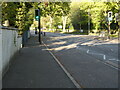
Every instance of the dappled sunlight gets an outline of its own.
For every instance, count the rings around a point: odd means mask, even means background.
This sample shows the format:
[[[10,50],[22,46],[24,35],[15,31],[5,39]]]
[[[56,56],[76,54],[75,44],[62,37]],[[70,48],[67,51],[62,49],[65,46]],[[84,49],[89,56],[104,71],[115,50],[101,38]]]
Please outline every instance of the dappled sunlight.
[[[25,46],[24,48],[37,48],[41,46],[42,45],[33,45],[29,46]]]
[[[93,36],[88,37],[88,35],[68,35],[70,36],[66,35],[68,36],[61,36],[51,37],[51,40],[56,40],[65,39],[74,38],[72,39],[76,38],[74,39],[79,39],[79,37],[86,38],[90,39],[89,38],[93,39]]]
[[[49,51],[53,49],[51,49],[42,49],[42,51]]]
[[[74,43],[66,46],[62,46],[54,48],[52,48],[52,50],[57,51],[64,50],[65,49],[66,50],[74,48],[76,48],[79,43]]]
[[[116,39],[106,42],[106,44],[109,43],[107,44],[111,43],[116,44],[120,43],[120,41],[117,39]]]
[[[116,40],[106,41],[104,41],[100,40],[102,41],[94,40],[80,44],[83,45],[92,45],[90,44],[94,45],[98,45],[109,44],[118,44],[118,42],[119,44],[118,39],[114,39]]]
[[[118,42],[118,39],[108,40],[104,40],[94,39],[98,36],[94,36],[90,35],[92,36],[86,35],[66,35],[66,36],[62,34],[55,34],[51,33],[50,36],[50,40],[49,38],[50,42],[49,40],[50,43],[46,46],[50,46],[51,47],[50,50],[53,51],[51,50],[56,51],[66,50],[70,49],[77,48],[77,46],[92,46],[99,45],[116,44],[117,46]]]
[[[66,43],[66,41],[62,41],[60,42],[55,42],[50,45],[62,45]]]
[[[86,42],[81,44],[82,45],[84,45],[95,44],[97,40],[93,40],[93,41]]]

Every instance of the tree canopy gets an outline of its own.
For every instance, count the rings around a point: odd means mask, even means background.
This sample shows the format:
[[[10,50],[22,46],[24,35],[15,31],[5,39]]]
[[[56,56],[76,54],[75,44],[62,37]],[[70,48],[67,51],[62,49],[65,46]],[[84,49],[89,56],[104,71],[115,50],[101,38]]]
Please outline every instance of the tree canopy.
[[[62,24],[63,28],[64,31],[67,25],[68,28],[68,25],[73,25],[74,29],[79,30],[81,29],[88,30],[88,26],[90,26],[90,29],[93,30],[98,30],[107,29],[108,20],[107,17],[109,11],[112,11],[112,16],[111,27],[113,30],[117,30],[118,28],[118,21],[116,21],[116,17],[115,14],[119,12],[120,4],[120,2],[46,2],[48,3],[42,2],[6,2],[2,3],[2,22],[3,24],[5,20],[9,20],[10,26],[17,27],[21,30],[23,31],[27,29],[33,24],[34,18],[34,10],[39,8],[40,10],[41,20],[43,28],[44,26],[48,28],[52,29],[53,28],[57,28],[58,26],[58,25]],[[46,22],[48,23],[45,23]],[[44,22],[44,25],[43,24]]]

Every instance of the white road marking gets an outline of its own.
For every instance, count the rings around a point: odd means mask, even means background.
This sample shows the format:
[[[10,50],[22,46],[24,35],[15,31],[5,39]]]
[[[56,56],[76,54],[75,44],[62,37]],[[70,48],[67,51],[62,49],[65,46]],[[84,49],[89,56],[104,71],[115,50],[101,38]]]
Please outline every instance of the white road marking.
[[[87,53],[89,53],[89,49],[88,48]]]
[[[106,55],[103,55],[103,59],[106,60]]]
[[[88,48],[87,53],[91,54],[100,55],[102,55],[104,60],[106,60],[106,55],[102,54],[93,53],[91,52],[92,53],[88,52],[90,51]]]
[[[120,61],[120,60],[116,59],[112,58],[114,59],[108,59],[111,60],[116,61]]]
[[[91,54],[98,55],[102,55],[103,56],[103,60],[106,60],[106,55],[104,54],[102,54],[90,52],[89,48],[86,52],[86,53]],[[107,59],[109,60],[113,61],[112,60],[116,61],[120,61],[120,60],[114,58],[112,59]],[[77,46],[76,48],[79,49],[81,49]],[[112,51],[114,50],[112,49],[111,49]]]
[[[71,75],[64,67],[60,62],[49,49],[46,44],[42,41],[42,42],[47,49],[50,54],[52,55],[55,60],[60,66],[63,70],[73,83],[77,88],[81,88],[81,87],[77,82]]]
[[[110,50],[113,51],[113,49]]]
[[[111,60],[117,60],[115,59],[108,59]]]
[[[117,70],[120,70],[120,69],[108,63],[104,62],[101,63],[105,63],[104,64],[111,67]]]

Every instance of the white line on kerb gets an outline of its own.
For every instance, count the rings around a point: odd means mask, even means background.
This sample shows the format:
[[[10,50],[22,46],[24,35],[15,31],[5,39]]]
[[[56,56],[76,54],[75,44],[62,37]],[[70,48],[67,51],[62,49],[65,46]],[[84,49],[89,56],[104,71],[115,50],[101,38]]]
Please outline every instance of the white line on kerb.
[[[104,60],[106,60],[106,55],[102,54],[93,53],[91,52],[91,54],[89,48],[87,51],[87,53],[89,53],[90,54],[101,55],[102,55]]]
[[[42,42],[47,49],[50,54],[52,55],[55,60],[60,66],[63,70],[73,83],[77,88],[81,88],[81,87],[71,75],[64,67],[54,55],[51,51],[50,52],[46,44],[42,41]]]
[[[108,59],[111,60],[117,60],[115,59]]]
[[[89,49],[88,48],[87,53],[89,53]]]
[[[110,50],[113,51],[113,49]]]
[[[103,54],[91,53],[89,49],[86,51],[86,53],[98,55],[102,55],[104,60],[106,60],[106,55]],[[101,62],[104,63],[106,65],[111,67],[117,70],[119,70],[119,69],[105,62]],[[120,61],[120,60],[116,59],[110,59],[108,60],[113,60]]]
[[[103,55],[103,59],[106,60],[106,55]]]
[[[113,58],[114,59],[110,59],[108,60],[120,61],[120,60]]]

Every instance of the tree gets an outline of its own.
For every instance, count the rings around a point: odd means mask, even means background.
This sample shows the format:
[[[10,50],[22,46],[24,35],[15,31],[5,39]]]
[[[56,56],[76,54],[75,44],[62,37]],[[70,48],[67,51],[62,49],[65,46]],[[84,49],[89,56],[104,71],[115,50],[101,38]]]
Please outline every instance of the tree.
[[[34,7],[31,5],[34,3],[24,2],[20,2],[17,9],[16,20],[16,27],[18,27],[22,34],[24,30],[28,30],[31,25],[33,21],[33,16],[31,12],[30,13],[30,8]]]
[[[93,27],[90,29],[95,29],[97,31],[100,29],[107,29],[107,15],[108,11],[112,11],[113,13],[113,19],[111,23],[112,23],[111,26],[111,28],[115,24],[114,21],[115,23],[114,17],[115,19],[115,13],[118,12],[119,7],[117,3],[115,2],[78,2],[80,3],[76,2],[78,3],[73,2],[71,5],[71,12],[70,14],[72,23],[73,23],[75,29],[79,29],[80,26],[83,26],[81,27],[86,26],[87,28],[86,22],[87,24],[90,20],[90,24],[92,24],[89,26]],[[92,25],[94,26],[91,26]]]
[[[4,23],[4,21],[8,20],[10,25],[11,26],[15,26],[15,23],[16,19],[15,16],[16,18],[16,13],[17,9],[16,11],[18,3],[12,2],[7,3],[9,2],[3,2],[2,5],[2,23]]]
[[[3,21],[8,20],[10,24],[10,26],[15,27],[17,27],[20,31],[24,31],[25,30],[29,27],[32,22],[33,16],[31,16],[29,11],[32,6],[33,3],[27,2],[4,2],[2,5],[2,22],[5,22]]]
[[[66,32],[65,28],[66,26],[68,16],[70,9],[70,3],[66,2],[62,2],[61,5],[62,10],[62,14],[63,26],[63,32]]]
[[[53,21],[55,17],[60,16],[63,18],[63,29],[65,29],[66,24],[67,16],[69,12],[70,7],[69,9],[69,3],[67,2],[48,2],[48,6],[44,6],[46,5],[43,3],[41,3],[39,7],[41,8],[41,12],[42,16],[46,17],[49,16],[50,18],[50,29],[52,29],[52,27]]]
[[[50,29],[52,29],[52,25],[54,17],[58,15],[60,15],[60,13],[58,13],[59,9],[59,3],[57,2],[48,2],[48,6],[46,8],[45,3],[40,3],[38,7],[41,9],[41,15],[45,17],[49,16],[50,20],[50,24],[49,25]]]

